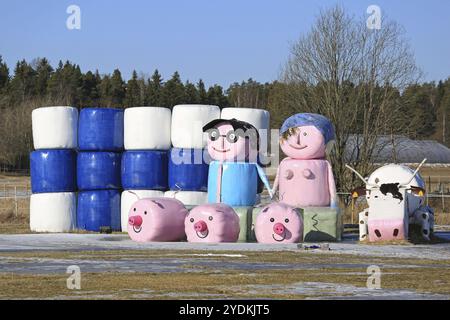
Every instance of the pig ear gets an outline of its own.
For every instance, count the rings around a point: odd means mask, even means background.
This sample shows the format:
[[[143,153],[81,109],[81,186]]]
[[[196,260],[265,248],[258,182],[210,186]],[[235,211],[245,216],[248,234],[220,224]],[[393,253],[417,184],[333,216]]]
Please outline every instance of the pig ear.
[[[165,208],[161,203],[154,200],[150,200],[157,205],[162,209],[166,209]]]
[[[140,198],[137,193],[136,193],[132,191],[128,191],[130,190],[126,191],[136,196],[137,200],[140,200]]]

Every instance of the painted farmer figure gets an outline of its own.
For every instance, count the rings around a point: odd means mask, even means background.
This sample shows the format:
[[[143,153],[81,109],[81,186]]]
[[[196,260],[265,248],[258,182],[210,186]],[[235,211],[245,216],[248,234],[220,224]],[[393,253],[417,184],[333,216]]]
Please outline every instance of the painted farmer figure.
[[[325,159],[327,147],[329,147],[335,136],[332,123],[325,117],[319,114],[305,113],[300,113],[289,117],[283,124],[280,130],[280,145],[282,150],[287,156],[280,164],[277,173],[273,190],[274,194],[279,187],[279,201],[295,207],[337,207],[337,203],[335,181],[330,163]]]
[[[208,203],[224,203],[234,207],[241,206],[253,206],[256,200],[258,181],[260,178],[268,190],[271,197],[272,195],[267,178],[263,170],[257,163],[257,159],[259,144],[259,135],[257,129],[249,123],[233,119],[217,119],[210,122],[203,127],[203,131],[208,133],[208,152],[213,160],[210,164],[208,182]]]

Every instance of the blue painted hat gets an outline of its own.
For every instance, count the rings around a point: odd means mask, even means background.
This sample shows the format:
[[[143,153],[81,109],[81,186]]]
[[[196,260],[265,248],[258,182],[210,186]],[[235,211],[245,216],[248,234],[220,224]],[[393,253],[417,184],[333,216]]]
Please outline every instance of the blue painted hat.
[[[292,116],[285,120],[280,130],[280,134],[285,133],[288,129],[297,127],[306,126],[314,126],[321,132],[324,137],[326,144],[330,141],[335,139],[335,135],[334,128],[330,120],[324,116],[319,114],[307,113],[299,113]]]

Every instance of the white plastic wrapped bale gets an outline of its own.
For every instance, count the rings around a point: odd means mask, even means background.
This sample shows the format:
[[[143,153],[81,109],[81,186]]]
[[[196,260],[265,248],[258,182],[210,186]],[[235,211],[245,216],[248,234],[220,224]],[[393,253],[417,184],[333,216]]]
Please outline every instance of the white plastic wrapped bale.
[[[69,192],[67,193],[44,193],[31,195],[30,202],[30,230],[34,232],[52,232],[57,233],[64,232],[68,232],[75,229],[76,221],[76,193]]]
[[[166,197],[170,198],[174,198],[181,201],[185,206],[190,207],[202,205],[207,203],[207,192],[187,191],[166,191],[164,195]]]
[[[32,112],[32,128],[34,148],[37,150],[40,149],[72,149],[77,148],[78,113],[77,109],[73,107],[61,106],[57,106],[53,107],[45,107],[34,109]]]
[[[206,140],[207,136],[202,129],[204,125],[215,119],[220,118],[220,110],[218,106],[208,105],[178,105],[173,108],[172,113],[171,138],[172,144],[175,148],[191,148],[200,149],[206,146]]]
[[[165,192],[153,190],[134,190],[130,191],[124,190],[121,195],[121,226],[122,232],[127,232],[128,218],[129,212],[133,204],[139,199],[153,197],[163,197]]]
[[[135,107],[131,108],[126,108],[124,115],[124,146],[126,150],[168,150],[171,146],[171,112],[169,108],[153,107]]]
[[[270,137],[270,113],[266,110],[250,108],[243,108],[231,107],[222,109],[221,114],[221,119],[230,119],[234,118],[238,120],[247,122],[251,124],[258,130],[260,137],[260,155],[264,156],[267,154]]]

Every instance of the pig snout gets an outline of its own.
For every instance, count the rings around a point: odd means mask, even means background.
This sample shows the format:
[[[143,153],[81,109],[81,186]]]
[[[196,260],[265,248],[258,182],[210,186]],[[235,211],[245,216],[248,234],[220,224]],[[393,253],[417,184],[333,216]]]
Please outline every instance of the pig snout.
[[[207,224],[202,220],[199,221],[194,224],[194,228],[196,232],[203,232],[207,230]]]
[[[277,235],[281,235],[283,234],[285,230],[285,226],[281,223],[276,223],[273,228],[273,230]]]
[[[140,227],[142,224],[143,220],[141,216],[132,216],[130,217],[129,217],[128,221],[131,226],[133,226]]]

